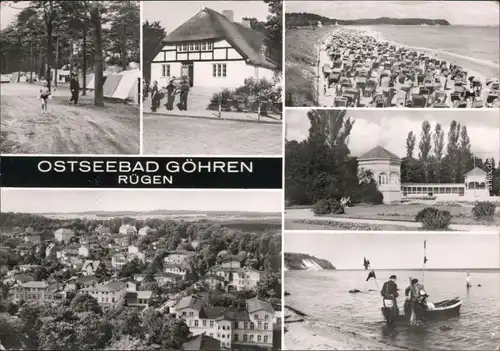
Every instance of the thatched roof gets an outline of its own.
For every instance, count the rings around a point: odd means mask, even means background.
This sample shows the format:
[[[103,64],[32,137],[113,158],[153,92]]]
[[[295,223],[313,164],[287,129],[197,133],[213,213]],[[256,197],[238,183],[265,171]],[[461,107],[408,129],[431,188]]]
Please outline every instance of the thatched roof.
[[[263,34],[246,27],[244,25],[231,21],[223,15],[209,8],[204,8],[164,38],[163,44],[174,44],[182,42],[207,40],[226,39],[232,46],[236,50],[251,64],[272,69],[276,69],[276,64],[261,53],[261,49],[264,44],[265,38]]]

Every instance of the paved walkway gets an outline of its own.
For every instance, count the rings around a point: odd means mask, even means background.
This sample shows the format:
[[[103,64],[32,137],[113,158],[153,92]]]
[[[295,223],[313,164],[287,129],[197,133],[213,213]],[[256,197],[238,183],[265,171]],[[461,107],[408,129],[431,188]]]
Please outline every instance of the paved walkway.
[[[366,219],[334,217],[322,216],[315,216],[311,209],[286,209],[285,219],[300,220],[310,220],[327,221],[349,223],[355,223],[373,225],[395,225],[418,229],[421,228],[421,223],[417,222],[384,220],[374,219]],[[451,224],[449,228],[452,231],[482,232],[487,232],[498,233],[499,229],[495,226],[477,225]]]
[[[172,111],[168,111],[164,108],[160,108],[157,112],[152,112],[150,106],[145,105],[143,111],[143,115],[174,117],[197,118],[203,119],[218,120],[238,121],[254,123],[271,124],[277,124],[281,125],[282,121],[280,115],[261,116],[259,120],[257,113],[248,112],[230,112],[222,111],[219,118],[219,111],[205,110],[193,110],[183,111],[176,109]]]
[[[145,154],[164,155],[253,155],[282,156],[282,124],[249,123],[240,121],[177,117],[154,114],[145,114],[143,118],[143,150]]]

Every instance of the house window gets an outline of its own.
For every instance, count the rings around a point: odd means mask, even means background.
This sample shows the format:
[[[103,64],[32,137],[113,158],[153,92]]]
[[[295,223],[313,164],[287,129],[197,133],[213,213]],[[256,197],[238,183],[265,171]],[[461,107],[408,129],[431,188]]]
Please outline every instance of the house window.
[[[186,316],[186,312],[182,312],[182,316]]]
[[[269,315],[265,315],[265,318],[263,318],[267,321],[269,319]]]
[[[213,77],[226,77],[227,75],[227,68],[226,64],[213,64]]]
[[[189,317],[193,317],[194,316],[194,312],[189,312]]]
[[[248,327],[248,322],[244,322],[244,329],[247,329]]]
[[[245,334],[243,336],[243,341],[246,341],[244,342],[248,341],[248,336],[249,335]]]
[[[208,321],[204,320],[202,322],[203,327],[206,327],[207,322]]]
[[[207,42],[207,50],[212,50],[213,48],[213,42],[209,42],[211,41]]]
[[[194,43],[192,42],[190,43],[189,44],[189,51],[194,51]]]
[[[253,342],[254,340],[254,336],[252,333],[250,336],[250,341]]]
[[[182,44],[182,51],[184,51],[184,52],[188,51],[188,45],[186,44]]]
[[[170,64],[162,64],[162,77],[170,77]]]
[[[255,314],[254,317],[257,321],[259,318],[258,314]]]
[[[200,42],[195,42],[194,46],[194,50],[196,51],[199,51],[200,49]]]
[[[264,343],[267,343],[268,341],[268,337],[266,334],[264,337]]]
[[[265,323],[264,326],[264,330],[268,330],[268,328],[269,324],[267,323]]]
[[[262,336],[260,335],[258,335],[257,339],[259,343],[262,341]]]
[[[234,334],[234,341],[237,342],[238,340],[238,336],[239,338],[238,334]]]
[[[195,320],[194,322],[194,326],[197,327],[198,327],[198,320]]]
[[[214,321],[210,321],[210,327],[213,327],[214,325]]]
[[[262,327],[262,322],[258,322],[258,329],[261,329]]]
[[[255,326],[255,324],[251,322],[250,325],[250,329],[253,330]]]
[[[203,42],[205,41],[201,42],[201,51],[206,51],[207,49],[207,42]]]

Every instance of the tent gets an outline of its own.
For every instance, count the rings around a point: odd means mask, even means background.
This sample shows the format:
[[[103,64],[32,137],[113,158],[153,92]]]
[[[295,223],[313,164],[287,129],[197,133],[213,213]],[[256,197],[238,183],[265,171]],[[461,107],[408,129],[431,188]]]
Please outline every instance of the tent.
[[[110,74],[107,78],[103,88],[105,97],[124,101],[126,100],[131,101],[135,104],[139,104],[139,85],[141,74],[139,70],[131,70],[129,71],[125,71],[118,74]]]

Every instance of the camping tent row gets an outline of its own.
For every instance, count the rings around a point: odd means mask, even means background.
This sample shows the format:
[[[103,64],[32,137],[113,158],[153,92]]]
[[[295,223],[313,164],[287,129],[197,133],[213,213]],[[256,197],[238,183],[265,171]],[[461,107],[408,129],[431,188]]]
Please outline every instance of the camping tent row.
[[[139,84],[141,75],[139,70],[131,70],[129,71],[124,71],[120,73],[112,74],[108,74],[104,76],[105,80],[103,88],[104,97],[119,100],[127,100],[131,101],[135,104],[139,104]],[[91,74],[86,77],[87,84],[85,89],[93,90],[94,86],[95,78],[94,74]]]

